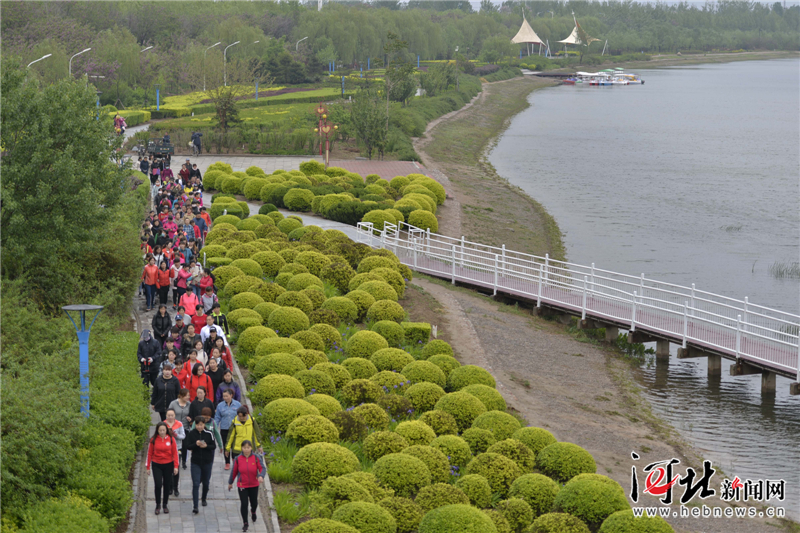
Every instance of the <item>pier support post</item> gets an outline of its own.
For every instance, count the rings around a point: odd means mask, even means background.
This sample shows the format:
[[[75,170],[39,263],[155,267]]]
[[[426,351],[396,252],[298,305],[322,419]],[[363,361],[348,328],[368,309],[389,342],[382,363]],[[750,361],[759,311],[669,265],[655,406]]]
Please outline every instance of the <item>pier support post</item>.
[[[763,371],[759,368],[748,364],[741,361],[730,366],[730,376],[742,376],[759,374]]]
[[[614,343],[618,337],[619,333],[619,328],[615,327],[607,326],[605,329],[605,341],[610,343]]]
[[[708,370],[708,377],[714,377],[721,376],[722,355],[709,354],[707,358]]]
[[[794,382],[790,384],[790,395],[800,395],[800,382]]]
[[[761,375],[761,391],[762,395],[774,395],[776,391],[776,374],[773,372],[763,371]]]
[[[669,359],[670,354],[669,349],[670,343],[666,340],[656,340],[656,355],[657,359]]]

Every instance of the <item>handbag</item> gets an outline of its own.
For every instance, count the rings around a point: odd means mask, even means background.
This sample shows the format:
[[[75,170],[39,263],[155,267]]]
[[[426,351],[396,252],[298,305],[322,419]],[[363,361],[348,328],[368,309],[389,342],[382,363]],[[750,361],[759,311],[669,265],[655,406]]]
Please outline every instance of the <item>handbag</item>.
[[[193,146],[193,142],[190,140],[188,144],[189,147],[192,147]]]

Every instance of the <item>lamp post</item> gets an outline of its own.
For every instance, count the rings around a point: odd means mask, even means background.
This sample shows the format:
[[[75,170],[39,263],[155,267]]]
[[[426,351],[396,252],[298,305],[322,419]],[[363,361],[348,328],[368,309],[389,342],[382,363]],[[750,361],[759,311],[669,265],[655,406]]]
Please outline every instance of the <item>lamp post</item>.
[[[160,110],[160,89],[161,85],[160,84],[156,84],[154,85],[156,92],[156,103],[157,111]]]
[[[296,42],[296,51],[300,50],[299,49],[299,43],[309,38],[307,36],[301,39]]]
[[[327,117],[327,109],[325,105],[321,102],[315,110],[315,112],[318,116],[318,128],[315,129],[315,132],[322,136],[321,130],[323,122]],[[319,153],[320,157],[323,155],[322,148],[322,143],[320,138]]]
[[[203,69],[203,90],[205,93],[206,89],[206,75],[205,66],[206,54],[208,50],[217,46],[221,44],[221,42],[218,42],[213,45],[209,47],[204,50]]]
[[[91,328],[102,310],[104,306],[85,305],[73,305],[63,306],[62,308],[75,327],[79,342],[79,354],[81,397],[81,414],[88,418],[90,413],[89,390],[89,359],[88,342]],[[97,311],[88,328],[86,326],[86,311]],[[70,314],[70,311],[79,313],[79,317],[80,327]]]
[[[28,68],[33,64],[38,62],[51,56],[53,54],[49,53],[42,57],[29,63],[26,68]]]
[[[226,62],[226,58],[227,50],[231,47],[235,45],[240,43],[240,41],[236,41],[236,42],[229,45],[224,49],[224,86],[227,86],[227,79]]]
[[[93,49],[91,48],[87,48],[77,53],[72,56],[69,61],[69,74],[70,78],[72,77],[71,68],[71,64],[73,59],[79,55],[80,55]]]
[[[332,124],[326,120],[326,116],[323,114],[323,120],[320,124],[320,128],[315,128],[315,132],[319,132],[321,136],[324,135],[325,137],[325,167],[327,168],[329,163],[330,145],[330,137],[331,133],[335,134],[338,129],[338,125]]]

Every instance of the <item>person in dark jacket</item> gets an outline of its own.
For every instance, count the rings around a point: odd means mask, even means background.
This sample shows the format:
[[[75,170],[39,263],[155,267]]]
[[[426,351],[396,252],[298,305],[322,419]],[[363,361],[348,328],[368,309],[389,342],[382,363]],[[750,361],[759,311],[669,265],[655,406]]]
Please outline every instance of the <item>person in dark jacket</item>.
[[[211,399],[207,397],[207,390],[205,386],[199,386],[196,390],[196,398],[190,403],[189,414],[187,418],[189,423],[193,422],[197,417],[201,416],[202,410],[205,406],[211,408],[213,417],[215,409],[214,405]]]
[[[231,369],[226,369],[223,375],[223,379],[215,393],[216,404],[219,404],[223,399],[223,394],[225,390],[231,390],[233,395],[233,399],[241,403],[241,391],[239,386],[233,379],[233,375]]]
[[[151,409],[159,413],[162,421],[166,420],[166,412],[171,402],[178,398],[178,394],[181,388],[179,381],[172,373],[174,368],[173,365],[169,363],[163,366],[161,375],[157,377],[153,385],[151,396]]]
[[[158,311],[154,316],[151,324],[153,328],[154,336],[159,343],[159,345],[163,346],[172,326],[172,320],[167,311],[166,305],[162,304],[159,307]]]
[[[193,145],[193,152],[197,154],[202,154],[201,145],[201,138],[203,134],[199,132],[193,132],[191,138]]]
[[[199,487],[202,483],[203,488],[201,501],[203,506],[207,506],[207,498],[216,447],[214,436],[205,426],[207,418],[200,415],[195,421],[195,428],[190,431],[185,440],[187,448],[192,452],[191,463],[191,472],[193,487],[192,491],[193,503],[193,513],[198,514]]]
[[[137,350],[137,358],[140,363],[140,367],[142,382],[147,385],[152,385],[154,382],[159,370],[160,364],[161,344],[151,336],[150,330],[144,329],[141,335]]]
[[[216,359],[212,357],[208,361],[206,374],[211,380],[214,392],[216,391],[223,379],[224,373],[226,369],[223,362],[220,366],[221,359]],[[213,401],[215,397],[211,396],[211,400]]]
[[[186,332],[182,335],[183,339],[181,343],[181,351],[185,360],[187,358],[189,352],[195,349],[195,345],[197,341],[202,341],[201,336],[195,332],[195,327],[191,324],[186,325]]]

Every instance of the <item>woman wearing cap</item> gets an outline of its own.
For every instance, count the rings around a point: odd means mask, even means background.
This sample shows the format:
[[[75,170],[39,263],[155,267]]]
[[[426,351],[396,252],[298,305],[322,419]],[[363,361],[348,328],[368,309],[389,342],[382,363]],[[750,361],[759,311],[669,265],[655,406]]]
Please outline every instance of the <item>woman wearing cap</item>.
[[[246,532],[249,526],[247,514],[248,510],[248,499],[251,510],[251,518],[254,523],[257,519],[257,511],[259,486],[265,477],[265,468],[259,457],[253,454],[253,446],[249,440],[244,440],[241,446],[241,454],[234,461],[232,470],[228,482],[228,491],[232,490],[234,481],[238,477],[237,486],[241,505],[240,510],[243,521],[242,531]]]

